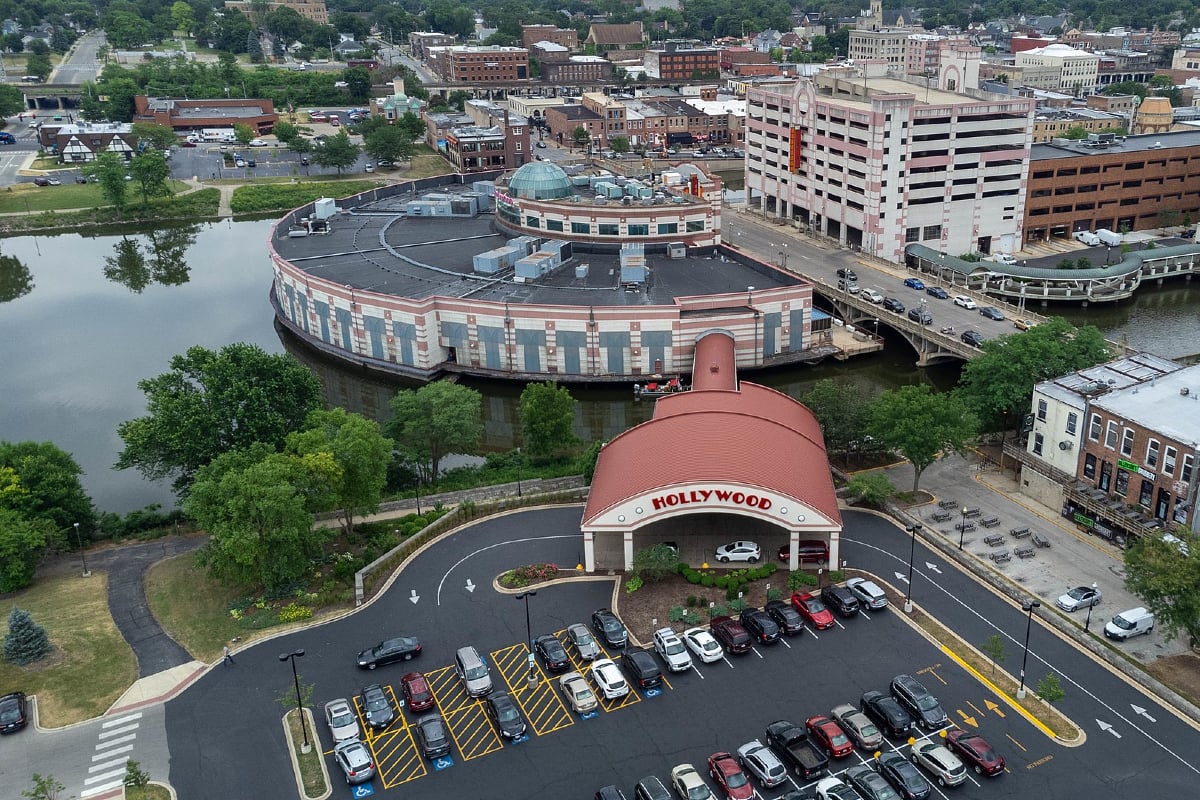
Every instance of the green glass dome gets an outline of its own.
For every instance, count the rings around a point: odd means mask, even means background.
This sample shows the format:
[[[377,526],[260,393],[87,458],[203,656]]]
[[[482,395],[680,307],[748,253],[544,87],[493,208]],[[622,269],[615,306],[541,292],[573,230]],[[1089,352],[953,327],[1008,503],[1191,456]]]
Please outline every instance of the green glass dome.
[[[560,167],[549,162],[534,161],[520,167],[509,180],[508,188],[511,195],[525,199],[537,200],[558,199],[572,196],[573,192],[570,179]]]

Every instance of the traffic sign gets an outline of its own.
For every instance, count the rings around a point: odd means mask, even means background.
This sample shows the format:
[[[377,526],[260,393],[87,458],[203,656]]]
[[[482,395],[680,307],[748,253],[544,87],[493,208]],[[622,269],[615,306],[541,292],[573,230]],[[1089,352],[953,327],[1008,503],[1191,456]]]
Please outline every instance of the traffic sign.
[[[374,794],[374,789],[372,783],[364,783],[351,788],[351,794],[352,798],[363,798],[371,796]]]
[[[440,771],[453,766],[455,762],[451,756],[444,756],[436,759],[433,761],[435,771]]]

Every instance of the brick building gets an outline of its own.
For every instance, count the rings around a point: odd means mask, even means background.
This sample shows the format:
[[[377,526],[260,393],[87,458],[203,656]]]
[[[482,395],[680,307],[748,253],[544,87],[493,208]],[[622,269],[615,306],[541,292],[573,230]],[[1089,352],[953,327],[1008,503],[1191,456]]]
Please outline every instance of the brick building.
[[[512,82],[529,79],[529,49],[503,46],[497,47],[451,46],[429,48],[427,60],[434,72],[444,81],[455,83],[472,83],[479,84]]]
[[[531,47],[535,42],[549,41],[572,50],[579,49],[578,33],[573,29],[565,29],[552,25],[538,25],[522,25],[522,45],[527,48]]]
[[[238,123],[249,125],[259,134],[270,133],[279,118],[270,99],[240,99],[236,98],[185,100],[137,95],[134,99],[135,108],[133,121],[154,123],[170,127],[179,132],[197,131],[206,128],[228,128]]]
[[[673,41],[667,41],[662,49],[652,49],[645,52],[644,65],[647,76],[667,80],[689,80],[699,77],[714,77],[719,75],[721,52],[716,48],[704,46],[695,46],[690,43]]]
[[[257,13],[269,13],[282,8],[289,8],[308,20],[323,25],[329,23],[329,16],[324,0],[267,0],[263,3],[255,2],[248,0],[225,0],[225,8],[239,11],[248,16],[252,16]]]
[[[457,42],[457,38],[453,35],[436,32],[411,32],[408,37],[410,50],[413,57],[423,62],[429,58],[429,49],[435,47],[445,47],[454,46]]]
[[[611,81],[613,73],[613,66],[611,62],[598,56],[572,56],[565,61],[542,64],[542,78],[543,82],[563,85]]]

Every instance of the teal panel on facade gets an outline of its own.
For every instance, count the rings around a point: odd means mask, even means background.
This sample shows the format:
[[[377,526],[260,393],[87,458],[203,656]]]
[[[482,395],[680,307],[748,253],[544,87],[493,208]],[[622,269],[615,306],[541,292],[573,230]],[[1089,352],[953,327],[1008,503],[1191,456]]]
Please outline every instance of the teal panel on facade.
[[[393,321],[392,325],[393,335],[399,354],[399,362],[406,365],[415,365],[416,337],[416,328],[414,324]]]
[[[789,350],[792,352],[798,352],[804,349],[804,309],[794,309],[790,311],[789,324]]]
[[[490,369],[501,370],[507,366],[503,361],[503,348],[505,340],[503,327],[482,325],[477,327],[479,340],[483,349],[484,366]]]
[[[556,344],[560,359],[562,372],[572,374],[582,374],[586,350],[587,334],[582,331],[558,331],[556,337]]]
[[[779,347],[778,343],[781,324],[781,314],[778,312],[768,312],[763,315],[762,326],[763,324],[763,350],[762,355],[764,358],[776,355],[779,351]]]
[[[331,343],[331,339],[329,321],[329,304],[319,301],[314,301],[314,307],[320,326],[320,330],[322,340],[327,343]]]
[[[385,339],[386,333],[385,322],[382,318],[365,316],[363,320],[371,357],[377,359],[385,359]]]
[[[542,372],[541,349],[545,346],[546,340],[545,332],[541,330],[531,330],[519,329],[515,331],[516,344],[523,348],[523,369],[528,372]]]
[[[341,336],[341,346],[348,351],[353,351],[354,344],[353,340],[352,317],[349,309],[336,308],[338,325]]]

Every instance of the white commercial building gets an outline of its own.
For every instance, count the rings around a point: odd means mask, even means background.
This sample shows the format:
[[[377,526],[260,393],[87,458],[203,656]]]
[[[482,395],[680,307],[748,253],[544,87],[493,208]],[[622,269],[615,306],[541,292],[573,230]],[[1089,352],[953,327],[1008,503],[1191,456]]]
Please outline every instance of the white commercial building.
[[[773,84],[750,88],[747,97],[746,185],[749,203],[776,217],[792,219],[840,242],[893,262],[902,262],[905,246],[916,242],[949,254],[1013,252],[1021,239],[1034,100],[963,89],[977,60],[953,50],[945,50],[938,77],[928,81],[891,78],[881,66],[867,64],[829,69],[790,85]]]
[[[1014,66],[1018,68],[1038,67],[1043,68],[1056,68],[1058,73],[1058,86],[1045,88],[1055,88],[1080,96],[1091,94],[1097,86],[1100,57],[1092,53],[1076,49],[1064,44],[1055,44],[1016,53],[1014,57]]]

